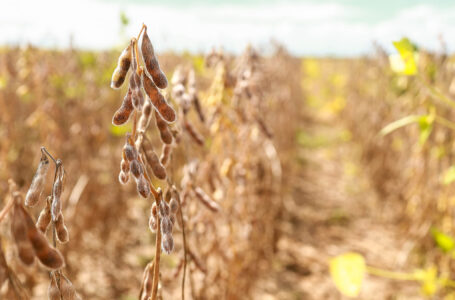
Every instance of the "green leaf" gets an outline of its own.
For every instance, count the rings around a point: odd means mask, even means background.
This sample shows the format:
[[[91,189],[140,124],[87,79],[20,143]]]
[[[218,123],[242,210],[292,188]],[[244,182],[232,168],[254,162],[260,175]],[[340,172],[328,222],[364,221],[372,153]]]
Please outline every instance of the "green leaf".
[[[380,134],[384,136],[400,128],[413,123],[417,123],[421,121],[422,116],[415,115],[411,115],[395,121],[389,124],[382,129],[381,128]]]
[[[431,133],[433,128],[434,117],[435,116],[431,114],[429,115],[420,117],[418,122],[420,130],[419,139],[419,143],[422,147],[423,146]]]
[[[330,270],[331,276],[336,286],[340,292],[346,296],[351,297],[356,297],[360,292],[363,279],[365,277],[366,267],[365,261],[362,255],[355,253],[346,253],[333,258],[330,261]]]
[[[399,53],[402,60],[404,64],[403,68],[401,72],[405,75],[413,75],[417,74],[416,53],[415,55],[416,50],[414,45],[410,42],[410,40],[406,38],[403,38],[399,41],[397,41],[393,42],[393,44]]]
[[[455,166],[450,166],[445,172],[442,180],[444,185],[448,185],[453,182],[455,181]]]
[[[127,132],[131,132],[132,128],[131,122],[130,122],[120,126],[112,125],[111,124],[110,130],[111,134],[115,136],[124,136]]]
[[[445,252],[448,252],[454,249],[455,245],[455,240],[450,236],[442,232],[435,228],[432,228],[431,231],[432,236],[439,248]]]
[[[127,17],[125,12],[123,10],[120,14],[120,20],[123,27],[124,25],[124,27],[128,25],[130,22],[129,18]]]

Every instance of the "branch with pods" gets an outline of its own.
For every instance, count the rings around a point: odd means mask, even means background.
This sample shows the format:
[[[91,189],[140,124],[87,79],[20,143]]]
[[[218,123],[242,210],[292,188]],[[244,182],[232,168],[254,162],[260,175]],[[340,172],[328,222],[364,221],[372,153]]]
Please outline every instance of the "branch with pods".
[[[48,269],[50,281],[48,292],[48,300],[68,300],[81,299],[70,280],[63,274],[62,270],[65,266],[65,261],[62,254],[57,248],[57,242],[62,244],[69,242],[69,233],[64,221],[61,196],[64,188],[65,174],[63,163],[60,159],[55,159],[45,148],[41,146],[41,156],[39,164],[28,191],[24,199],[15,182],[11,179],[9,180],[10,200],[0,214],[0,223],[10,212],[11,222],[11,231],[19,259],[25,266],[31,266],[36,258],[42,266]],[[27,209],[38,205],[43,202],[42,197],[50,165],[50,160],[55,164],[55,170],[51,194],[47,196],[43,207],[36,222]],[[5,262],[5,268],[9,274],[9,279],[17,298],[24,299],[29,298],[21,288],[19,280],[13,280],[15,276]],[[46,233],[50,226],[52,233],[52,241],[48,241]]]
[[[167,87],[168,81],[155,55],[153,46],[147,33],[147,27],[143,25],[137,38],[132,38],[129,45],[124,49],[119,58],[117,67],[112,74],[111,87],[115,89],[120,88],[126,80],[127,74],[131,70],[128,82],[128,89],[120,107],[115,113],[112,120],[113,125],[122,125],[132,119],[132,132],[126,134],[126,140],[122,152],[122,157],[120,165],[119,182],[124,185],[129,182],[130,176],[134,178],[138,194],[142,197],[147,199],[152,195],[154,199],[151,210],[149,225],[150,229],[156,233],[156,248],[154,261],[145,268],[144,277],[140,294],[140,299],[156,299],[158,290],[161,250],[168,254],[172,252],[174,247],[174,242],[172,233],[179,204],[170,189],[172,184],[166,172],[165,166],[171,154],[174,137],[170,129],[169,125],[175,122],[177,118],[175,111],[159,90]],[[146,135],[153,114],[165,150],[160,159],[156,153],[151,142]],[[161,188],[154,186],[148,172],[149,168],[154,176],[160,180],[168,179],[169,186],[165,198]],[[138,45],[142,35],[142,43]]]

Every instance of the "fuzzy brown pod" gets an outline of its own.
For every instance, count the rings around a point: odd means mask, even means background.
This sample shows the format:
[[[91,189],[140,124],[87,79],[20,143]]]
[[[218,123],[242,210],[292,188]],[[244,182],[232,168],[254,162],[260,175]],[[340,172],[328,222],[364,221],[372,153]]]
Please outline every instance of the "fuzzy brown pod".
[[[130,170],[130,165],[128,161],[127,162],[126,157],[123,157],[121,161],[120,167],[122,172],[128,173]],[[123,152],[122,153],[123,155]]]
[[[57,164],[58,162],[57,169],[58,167],[56,179],[53,186],[51,211],[52,221],[56,222],[58,217],[61,212],[61,197],[63,190],[63,184],[64,168],[60,161],[58,159]]]
[[[22,206],[18,206],[18,210],[19,210],[23,220],[25,221],[26,230],[28,239],[33,247],[34,252],[38,259],[42,264],[50,269],[59,269],[63,267],[65,263],[63,257],[60,252],[56,249],[50,246],[45,236],[36,228],[35,224],[30,216]]]
[[[54,276],[51,276],[50,281],[48,288],[48,299],[51,300],[61,300],[61,296],[59,288],[58,288],[56,280]]]
[[[132,160],[130,164],[130,171],[137,180],[143,173],[143,169],[142,166],[139,162],[138,160]]]
[[[172,197],[169,203],[171,213],[174,214],[178,211],[179,205],[177,201],[174,197]]]
[[[117,126],[121,125],[125,123],[129,120],[131,113],[134,109],[132,102],[132,93],[131,89],[128,89],[127,93],[124,98],[121,106],[115,113],[112,120],[112,124]]]
[[[139,297],[140,300],[148,300],[151,296],[153,285],[154,264],[153,260],[152,262],[148,263],[145,269],[144,270],[143,277],[140,294]]]
[[[165,168],[161,164],[157,155],[154,151],[151,143],[145,135],[143,135],[142,145],[142,149],[144,153],[145,159],[148,164],[152,170],[153,173],[158,179],[162,180],[166,179],[166,172]]]
[[[160,114],[164,120],[170,123],[174,122],[176,119],[176,114],[173,108],[169,105],[164,97],[158,89],[154,82],[144,73],[142,77],[143,81],[143,86],[146,93],[150,99],[153,105]]]
[[[57,238],[60,243],[65,243],[69,241],[69,234],[66,226],[64,222],[64,218],[62,213],[60,213],[56,222],[55,221],[55,226]]]
[[[127,74],[131,64],[131,62],[132,44],[129,44],[122,52],[118,60],[117,66],[113,73],[111,80],[111,88],[116,89],[120,88],[123,83],[125,80]]]
[[[141,86],[137,83],[142,81],[139,76],[136,72],[132,72],[134,73],[130,76],[130,81],[129,86],[132,92],[132,104],[135,109],[139,111],[141,111],[145,102],[143,92],[142,94]]]
[[[145,132],[149,125],[153,108],[151,103],[149,99],[147,99],[143,107],[141,117],[139,118],[138,127],[138,131],[143,132]]]
[[[167,78],[160,68],[159,63],[155,55],[153,46],[147,33],[147,28],[145,28],[143,35],[141,47],[142,54],[145,65],[147,71],[151,76],[156,85],[157,86],[162,89],[166,88],[168,84]]]
[[[142,85],[141,77],[138,75],[137,68],[136,53],[135,48],[132,49],[134,49],[132,53],[132,71],[133,71],[130,76],[129,83],[129,88],[131,89],[132,93],[132,101],[133,107],[137,109],[139,111],[141,111],[144,104],[144,97],[141,89]]]
[[[34,261],[35,254],[32,245],[29,240],[27,234],[27,229],[26,222],[23,215],[21,211],[21,207],[19,203],[16,203],[13,208],[12,216],[11,229],[12,235],[15,241],[16,247],[18,251],[18,255],[21,261],[26,265],[31,265]]]
[[[137,189],[138,193],[143,197],[147,199],[150,194],[150,186],[148,182],[145,178],[143,174],[142,174],[136,179]]]
[[[48,196],[46,201],[46,205],[41,211],[39,215],[38,219],[36,223],[36,226],[40,232],[45,233],[47,233],[46,232],[51,220],[51,201],[52,197]]]
[[[164,144],[162,148],[162,153],[160,157],[160,163],[164,166],[166,166],[168,162],[172,152],[172,145],[168,144]]]
[[[174,247],[174,243],[173,238],[171,233],[167,233],[169,234],[164,234],[163,237],[162,244],[162,248],[165,253],[170,254],[172,251]]]
[[[149,219],[149,228],[152,232],[156,232],[157,228],[157,222],[156,215],[155,217],[152,213]]]
[[[127,161],[131,164],[132,161],[138,159],[138,153],[134,145],[133,146],[130,142],[131,135],[128,133],[126,137],[126,142],[123,148],[123,154]]]
[[[187,131],[191,137],[198,145],[203,146],[204,144],[204,139],[201,134],[196,131],[196,130],[192,125],[186,118],[184,121],[184,127]]]
[[[121,184],[125,184],[129,181],[129,177],[128,173],[126,173],[122,171],[120,171],[119,176],[119,181]]]
[[[25,201],[25,205],[30,207],[37,204],[44,188],[47,173],[49,169],[49,160],[46,154],[42,150],[42,153],[38,167],[26,196]]]
[[[156,125],[159,130],[160,134],[160,137],[163,143],[167,144],[171,144],[173,139],[172,135],[168,127],[168,126],[167,122],[163,120],[161,116],[156,109],[154,114],[155,116]]]
[[[77,293],[73,285],[69,279],[66,276],[62,275],[60,279],[60,291],[62,296],[62,300],[79,300],[81,299],[79,295]]]
[[[159,210],[158,211],[161,218],[164,218],[169,216],[170,212],[169,204],[164,201],[161,201],[159,206]]]
[[[196,187],[195,189],[194,187],[194,191],[197,199],[208,208],[214,212],[218,212],[220,209],[219,204],[217,203],[208,196],[200,187]]]
[[[160,219],[161,226],[161,230],[163,234],[172,234],[173,229],[173,225],[169,217],[170,216],[165,216]]]

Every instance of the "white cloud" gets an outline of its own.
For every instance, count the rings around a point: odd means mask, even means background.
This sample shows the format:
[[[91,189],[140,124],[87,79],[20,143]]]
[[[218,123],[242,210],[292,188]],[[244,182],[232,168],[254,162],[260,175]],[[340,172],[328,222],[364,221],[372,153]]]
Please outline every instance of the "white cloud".
[[[372,41],[376,40],[389,47],[392,40],[407,36],[421,45],[434,49],[438,47],[437,35],[442,33],[447,39],[455,34],[455,10],[443,9],[427,5],[420,5],[412,7],[380,22],[372,24],[366,22],[354,21],[361,13],[358,9],[337,4],[272,3],[252,6],[206,6],[199,5],[182,7],[151,4],[125,4],[84,0],[75,1],[47,0],[35,1],[3,0],[0,16],[0,43],[30,43],[48,47],[64,47],[68,45],[71,33],[74,37],[75,45],[79,47],[101,49],[117,45],[123,40],[119,35],[120,12],[124,11],[131,21],[125,37],[136,35],[143,21],[148,25],[149,31],[158,51],[171,50],[206,51],[212,47],[222,45],[226,50],[239,52],[250,42],[256,45],[266,45],[272,38],[282,42],[293,52],[299,54],[322,54],[355,55],[370,50]],[[455,46],[448,40],[451,50]]]

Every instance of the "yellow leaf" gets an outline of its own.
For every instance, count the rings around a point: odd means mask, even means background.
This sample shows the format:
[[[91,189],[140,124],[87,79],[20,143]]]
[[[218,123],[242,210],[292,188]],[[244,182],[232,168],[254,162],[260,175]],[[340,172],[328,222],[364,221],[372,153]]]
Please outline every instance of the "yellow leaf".
[[[349,297],[356,297],[360,292],[363,279],[365,275],[366,270],[366,266],[365,261],[362,255],[355,253],[346,253],[333,258],[330,261],[330,272],[336,286],[341,293]]]
[[[393,44],[399,53],[401,58],[402,62],[398,61],[397,57],[393,56],[390,57],[391,68],[405,75],[413,75],[417,74],[417,64],[416,62],[418,58],[416,54],[415,48],[412,44],[409,39],[403,38],[399,41],[393,42]]]

